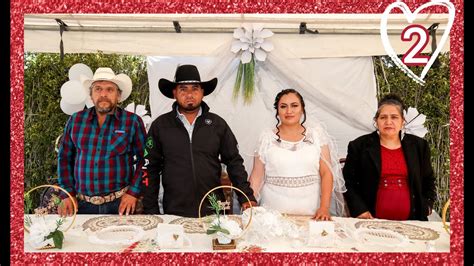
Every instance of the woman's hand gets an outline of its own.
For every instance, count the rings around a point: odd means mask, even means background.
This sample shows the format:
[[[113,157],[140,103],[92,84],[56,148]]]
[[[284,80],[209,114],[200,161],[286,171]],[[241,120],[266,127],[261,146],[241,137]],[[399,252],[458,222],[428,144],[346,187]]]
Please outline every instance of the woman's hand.
[[[323,221],[328,221],[332,220],[331,217],[331,215],[329,213],[329,208],[325,207],[320,207],[316,212],[313,218],[313,219]]]
[[[369,211],[367,211],[363,213],[358,216],[357,218],[362,219],[374,219],[374,218]]]

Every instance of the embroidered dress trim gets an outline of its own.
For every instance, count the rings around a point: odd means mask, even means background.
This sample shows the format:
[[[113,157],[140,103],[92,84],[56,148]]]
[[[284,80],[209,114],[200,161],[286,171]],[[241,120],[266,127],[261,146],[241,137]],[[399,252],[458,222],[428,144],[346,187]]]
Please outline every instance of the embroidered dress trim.
[[[319,181],[319,176],[317,175],[308,175],[304,176],[294,177],[270,176],[266,176],[266,178],[265,183],[283,187],[302,187],[311,185]]]

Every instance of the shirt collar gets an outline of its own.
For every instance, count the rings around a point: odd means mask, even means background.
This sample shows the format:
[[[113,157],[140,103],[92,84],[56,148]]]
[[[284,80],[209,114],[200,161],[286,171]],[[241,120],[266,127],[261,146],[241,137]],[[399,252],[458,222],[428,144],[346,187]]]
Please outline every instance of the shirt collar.
[[[87,120],[90,121],[94,119],[97,115],[95,107],[93,106],[87,110],[88,114],[88,116]],[[114,111],[113,116],[114,117],[118,120],[119,120],[122,113],[122,109],[121,108],[117,106]]]
[[[176,106],[176,110],[175,108],[177,115],[176,117],[178,118],[183,117],[181,118],[185,118],[185,116],[179,112],[178,106]],[[202,115],[202,108],[200,105],[198,113],[195,119],[200,116]]]

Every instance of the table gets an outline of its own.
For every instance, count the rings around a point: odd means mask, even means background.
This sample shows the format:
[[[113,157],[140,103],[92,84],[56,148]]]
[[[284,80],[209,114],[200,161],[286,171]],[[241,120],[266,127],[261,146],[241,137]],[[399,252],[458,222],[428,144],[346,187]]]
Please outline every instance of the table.
[[[366,220],[353,218],[339,217],[332,217],[337,227],[342,234],[337,235],[346,237],[338,237],[337,244],[332,247],[309,247],[304,245],[303,242],[293,239],[283,238],[279,238],[257,244],[248,242],[244,240],[237,240],[237,250],[229,250],[232,252],[238,251],[289,252],[450,252],[450,235],[444,230],[442,222],[425,221],[411,221],[395,222],[401,225],[413,226],[423,228],[431,232],[439,233],[439,237],[432,241],[412,239],[402,246],[377,246],[364,244],[354,238],[352,230],[356,230],[356,225],[373,222],[391,222],[377,219],[371,220]],[[93,228],[91,221],[97,221],[109,219],[118,219],[119,215],[77,215],[73,226],[65,233],[65,237],[62,249],[53,249],[39,250],[33,249],[26,241],[24,247],[26,252],[139,252],[229,252],[227,251],[214,251],[212,248],[212,236],[201,233],[186,233],[192,242],[192,247],[181,249],[160,249],[152,240],[156,235],[156,227],[145,231],[145,237],[132,250],[126,246],[99,245],[89,243],[88,236]],[[168,223],[184,217],[170,215],[159,215],[151,217],[157,217],[164,223]],[[310,217],[297,217],[295,221],[303,222]],[[58,215],[47,215],[45,219],[58,219]],[[71,222],[72,218],[69,218],[65,223],[66,226]],[[27,234],[25,231],[25,242],[27,238]],[[120,217],[125,220],[128,217]],[[100,225],[99,221],[95,224]]]

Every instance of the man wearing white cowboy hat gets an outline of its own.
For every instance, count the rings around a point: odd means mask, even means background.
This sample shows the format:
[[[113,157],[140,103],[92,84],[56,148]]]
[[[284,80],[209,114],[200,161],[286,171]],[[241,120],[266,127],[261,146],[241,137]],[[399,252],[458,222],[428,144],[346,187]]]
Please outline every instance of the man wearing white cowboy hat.
[[[101,67],[96,70],[92,79],[81,77],[83,85],[90,89],[90,96],[95,106],[73,114],[66,125],[59,150],[58,161],[58,170],[59,184],[74,197],[74,202],[69,198],[63,195],[62,203],[57,210],[61,216],[74,215],[74,204],[78,207],[78,213],[87,214],[127,214],[134,213],[141,187],[145,137],[146,133],[144,125],[140,117],[117,106],[117,103],[124,101],[130,94],[132,89],[132,83],[130,78],[124,74],[115,75],[112,69]]]
[[[199,207],[202,197],[210,190],[220,185],[221,170],[221,163],[226,164],[228,174],[233,186],[243,191],[251,199],[253,205],[257,205],[248,181],[242,158],[239,154],[236,138],[227,124],[221,117],[209,111],[209,107],[201,99],[212,92],[217,84],[217,78],[207,81],[201,81],[198,69],[193,65],[179,65],[176,70],[174,81],[160,79],[158,84],[161,93],[165,96],[176,100],[170,112],[162,115],[153,122],[147,135],[145,157],[148,161],[148,184],[144,190],[143,204],[145,213],[159,214],[158,195],[161,175],[164,190],[163,197],[163,209],[165,213],[189,217],[199,217]],[[238,199],[244,209],[250,206],[244,196],[238,193]],[[211,213],[208,202],[204,201],[200,214],[207,214]],[[217,196],[223,201],[224,197],[222,191],[216,191]]]

